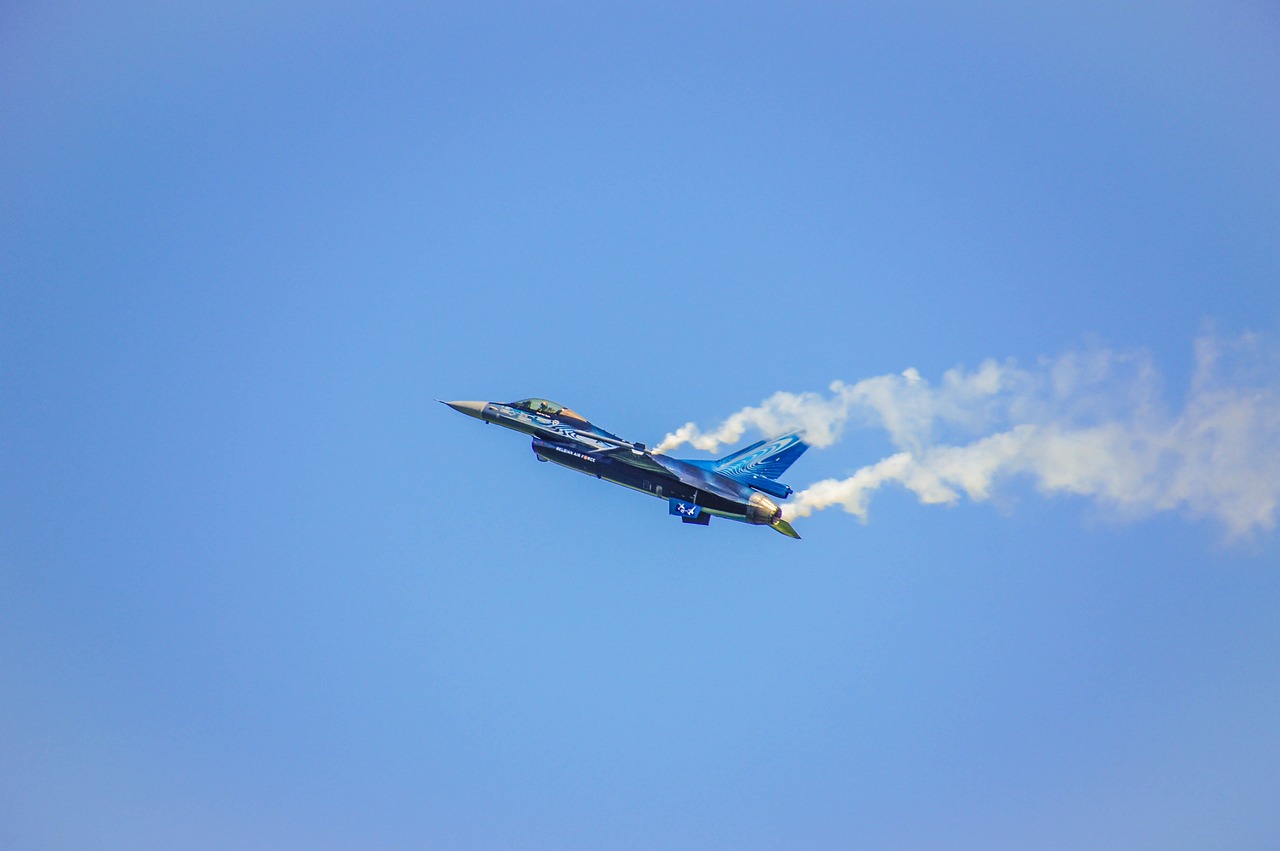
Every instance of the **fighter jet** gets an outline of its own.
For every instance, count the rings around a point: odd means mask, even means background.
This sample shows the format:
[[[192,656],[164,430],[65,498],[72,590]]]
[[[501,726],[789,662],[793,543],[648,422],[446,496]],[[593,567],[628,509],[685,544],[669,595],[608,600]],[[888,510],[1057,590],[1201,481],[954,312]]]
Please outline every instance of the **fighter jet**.
[[[784,501],[794,490],[775,480],[809,447],[796,433],[756,443],[719,460],[681,460],[647,450],[644,444],[626,441],[598,427],[573,410],[542,398],[527,398],[512,403],[436,400],[465,415],[531,435],[534,454],[539,461],[549,461],[668,501],[670,515],[679,516],[684,524],[708,525],[713,515],[754,525],[766,525],[791,538],[800,538],[770,496]]]

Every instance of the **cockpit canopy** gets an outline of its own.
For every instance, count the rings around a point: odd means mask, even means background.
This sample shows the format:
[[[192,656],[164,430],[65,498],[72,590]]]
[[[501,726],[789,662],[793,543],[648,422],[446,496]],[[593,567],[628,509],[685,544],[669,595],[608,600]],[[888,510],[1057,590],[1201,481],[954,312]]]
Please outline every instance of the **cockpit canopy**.
[[[586,422],[585,417],[568,408],[546,399],[538,398],[529,398],[509,403],[511,407],[531,412],[543,416],[572,418]]]

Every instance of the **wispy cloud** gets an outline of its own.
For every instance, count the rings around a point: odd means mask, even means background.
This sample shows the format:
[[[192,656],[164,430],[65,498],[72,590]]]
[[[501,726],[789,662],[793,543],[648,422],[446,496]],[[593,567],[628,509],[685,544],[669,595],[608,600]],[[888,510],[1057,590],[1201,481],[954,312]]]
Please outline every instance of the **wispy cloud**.
[[[978,501],[989,498],[1003,479],[1025,475],[1042,493],[1068,493],[1094,498],[1125,518],[1172,510],[1220,521],[1231,537],[1273,528],[1280,499],[1280,371],[1274,346],[1250,333],[1229,341],[1209,334],[1195,341],[1195,370],[1180,407],[1170,408],[1162,392],[1162,380],[1148,354],[1097,347],[1042,360],[1033,366],[987,360],[974,369],[952,368],[934,385],[913,369],[850,383],[835,381],[827,394],[778,392],[756,406],[739,411],[708,432],[690,422],[668,435],[656,449],[666,452],[686,443],[711,452],[754,429],[770,436],[798,429],[817,447],[831,446],[851,427],[883,428],[898,451],[843,478],[823,479],[800,491],[784,510],[791,519],[836,505],[866,521],[871,495],[886,483],[906,487],[925,504],[952,504],[964,497]]]

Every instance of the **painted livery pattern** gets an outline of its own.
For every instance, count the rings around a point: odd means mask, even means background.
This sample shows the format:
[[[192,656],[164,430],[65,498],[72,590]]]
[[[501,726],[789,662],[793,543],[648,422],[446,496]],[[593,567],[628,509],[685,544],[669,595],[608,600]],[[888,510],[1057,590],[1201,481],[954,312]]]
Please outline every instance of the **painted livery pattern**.
[[[791,434],[769,441],[761,441],[721,460],[714,465],[717,472],[733,477],[747,473],[759,475],[769,479],[775,479],[789,468],[809,446],[797,435]]]

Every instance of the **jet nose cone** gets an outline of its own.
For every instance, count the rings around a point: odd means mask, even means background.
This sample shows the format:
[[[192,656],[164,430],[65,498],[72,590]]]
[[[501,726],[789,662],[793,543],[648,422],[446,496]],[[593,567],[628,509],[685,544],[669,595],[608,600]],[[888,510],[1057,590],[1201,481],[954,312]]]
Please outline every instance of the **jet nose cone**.
[[[459,412],[478,419],[483,419],[482,412],[487,403],[479,401],[450,401],[436,400]]]

